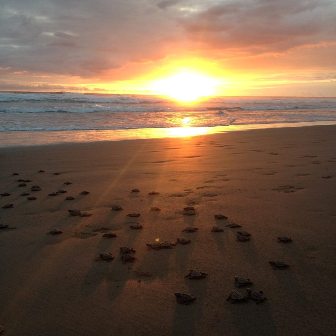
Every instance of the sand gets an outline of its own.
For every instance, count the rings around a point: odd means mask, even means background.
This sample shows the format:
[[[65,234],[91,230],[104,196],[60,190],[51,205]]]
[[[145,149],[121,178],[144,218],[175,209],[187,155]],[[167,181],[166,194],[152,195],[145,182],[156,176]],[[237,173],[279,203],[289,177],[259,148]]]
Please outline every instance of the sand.
[[[336,126],[321,126],[290,129],[270,129],[176,139],[146,140],[43,146],[0,149],[0,192],[11,194],[0,198],[0,223],[16,229],[0,229],[0,323],[6,336],[143,335],[336,335],[335,245],[336,219]],[[250,301],[237,305],[225,300],[234,288],[235,275],[249,277],[253,282],[253,289],[263,291],[268,300],[260,304]],[[173,242],[179,237],[189,238],[192,243],[163,250],[150,250],[145,243],[166,241]],[[135,249],[135,262],[122,264],[118,250],[123,245]],[[225,227],[229,222],[237,223],[252,236],[249,242],[236,241],[236,229]],[[174,296],[176,292],[188,293],[196,297],[196,301],[187,306],[178,304]],[[273,270],[269,264],[270,260],[281,260],[291,265],[287,270]],[[206,279],[190,280],[184,277],[192,269],[207,273]],[[78,209],[93,215],[89,217],[69,216],[68,209]],[[116,258],[110,262],[96,260],[100,253],[110,253]],[[196,213],[193,217],[182,215],[185,206],[194,206]],[[277,236],[287,236],[293,239],[292,244],[277,243]],[[143,230],[130,230],[130,222],[140,222]],[[198,227],[196,233],[181,233],[186,226]],[[18,187],[17,179],[30,179],[26,187]],[[214,220],[214,214],[225,214],[230,220]],[[116,238],[102,238],[105,232],[116,233]],[[27,200],[27,196],[20,196],[26,190],[37,200]],[[122,205],[123,211],[110,211],[113,205]],[[214,225],[223,228],[223,232],[210,232]],[[31,185],[38,185],[43,190],[30,192]],[[60,235],[47,234],[52,229],[62,230]],[[139,218],[127,217],[128,213],[141,213]],[[63,188],[67,193],[47,196]],[[13,208],[1,209],[6,204],[13,204]],[[83,190],[89,191],[89,195],[79,195]],[[152,190],[160,194],[148,195]],[[75,200],[64,200],[71,195]],[[156,206],[162,211],[152,211]],[[141,191],[131,192],[135,187]]]

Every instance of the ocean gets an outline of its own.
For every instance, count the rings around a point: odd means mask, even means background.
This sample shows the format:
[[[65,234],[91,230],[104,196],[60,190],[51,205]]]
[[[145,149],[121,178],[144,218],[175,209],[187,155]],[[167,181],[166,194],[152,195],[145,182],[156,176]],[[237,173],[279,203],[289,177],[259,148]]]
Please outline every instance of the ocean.
[[[265,97],[216,97],[193,104],[178,104],[171,100],[156,96],[133,95],[62,93],[28,93],[0,92],[0,146],[38,144],[59,142],[88,141],[111,139],[124,139],[141,137],[151,137],[149,130],[167,129],[184,127],[212,130],[221,129],[228,126],[232,129],[277,127],[281,125],[323,124],[336,123],[336,98]]]

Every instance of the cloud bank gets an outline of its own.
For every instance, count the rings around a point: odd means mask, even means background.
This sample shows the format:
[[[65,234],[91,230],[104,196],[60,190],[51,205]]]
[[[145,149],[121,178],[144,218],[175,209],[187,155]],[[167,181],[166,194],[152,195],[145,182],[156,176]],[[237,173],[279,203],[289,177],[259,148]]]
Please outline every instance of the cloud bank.
[[[222,59],[229,55],[238,55],[253,56],[268,54],[286,55],[288,51],[307,46],[316,47],[312,57],[307,61],[307,66],[319,65],[319,46],[336,42],[336,0],[239,0],[235,1],[138,0],[0,0],[0,68],[12,71],[19,71],[88,77],[109,71],[119,70],[131,63],[140,65],[144,62],[150,62],[174,55],[176,51]],[[336,67],[334,63],[333,72]]]

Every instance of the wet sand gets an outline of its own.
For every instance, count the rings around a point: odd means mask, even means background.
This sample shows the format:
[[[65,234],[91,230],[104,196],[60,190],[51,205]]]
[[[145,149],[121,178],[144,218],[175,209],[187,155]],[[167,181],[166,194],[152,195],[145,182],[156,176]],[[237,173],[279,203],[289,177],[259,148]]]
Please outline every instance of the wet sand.
[[[143,335],[335,335],[336,292],[334,282],[336,271],[335,255],[336,221],[336,126],[317,126],[288,129],[270,129],[174,139],[160,139],[11,148],[0,148],[0,219],[0,224],[9,226],[0,229],[0,324],[5,336]],[[226,300],[234,287],[234,276],[249,277],[253,283],[251,289],[264,292],[267,300],[259,304],[251,300],[235,304]],[[154,250],[148,248],[145,243],[175,242],[177,238],[191,239],[190,245],[177,244],[170,249]],[[118,249],[125,246],[135,249],[134,262],[122,262]],[[197,298],[191,305],[177,304],[175,292],[187,293]],[[192,280],[184,277],[191,269],[208,273],[206,279]],[[275,271],[268,262],[273,260],[286,262],[290,268]],[[251,234],[250,241],[237,242],[236,234],[241,229]],[[68,209],[78,209],[92,216],[69,216]],[[112,253],[113,261],[99,260],[99,253]],[[280,236],[289,236],[293,242],[284,245],[276,240]],[[194,207],[195,215],[184,215],[184,207]],[[187,227],[198,227],[195,233],[181,232]],[[142,229],[132,230],[130,226],[137,222],[142,225]],[[222,228],[224,232],[211,232],[213,225]],[[115,233],[116,238],[103,238],[104,233]],[[215,219],[214,214],[224,214],[228,219]],[[228,228],[229,223],[238,223],[242,228]],[[110,210],[116,205],[123,207],[120,211]],[[33,185],[39,186],[41,191],[31,191]],[[53,235],[48,233],[55,229],[63,232]],[[141,217],[129,217],[130,213],[139,213]]]

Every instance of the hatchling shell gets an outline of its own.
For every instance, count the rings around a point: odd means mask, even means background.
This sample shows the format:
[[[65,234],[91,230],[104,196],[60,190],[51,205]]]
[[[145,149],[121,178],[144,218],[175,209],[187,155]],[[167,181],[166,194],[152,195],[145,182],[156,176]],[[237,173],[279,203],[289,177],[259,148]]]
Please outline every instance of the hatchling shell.
[[[242,287],[249,286],[253,285],[252,281],[248,278],[241,277],[237,276],[235,276],[234,280],[235,286],[239,288]]]
[[[63,233],[64,232],[58,229],[54,229],[50,231],[49,230],[48,234],[53,235],[58,235]]]
[[[100,253],[99,255],[99,259],[104,261],[108,261],[108,262],[113,260],[114,258],[114,256],[110,253]]]
[[[190,206],[189,207],[185,207],[183,210],[183,215],[190,216],[192,216],[196,214],[195,208]]]
[[[14,204],[8,203],[10,204],[6,204],[1,207],[4,209],[9,209],[14,207]]]
[[[292,239],[286,236],[279,236],[281,237],[277,237],[278,242],[281,243],[288,243],[292,242]]]
[[[242,291],[233,290],[229,295],[227,299],[227,301],[231,302],[232,303],[240,303],[247,302],[249,296],[247,291],[242,292]]]
[[[206,278],[208,274],[203,272],[192,270],[190,270],[188,274],[184,277],[190,279],[195,279],[197,280]]]
[[[140,217],[140,213],[131,213],[127,214],[128,217],[135,218]]]
[[[120,206],[118,205],[112,205],[111,210],[114,211],[120,211],[124,209]]]
[[[147,243],[146,245],[150,248],[156,250],[165,249],[169,249],[174,248],[172,247],[176,245],[175,244],[168,242],[157,242],[153,243]]]
[[[224,226],[227,226],[225,227],[232,228],[241,228],[242,226],[238,224],[234,223],[230,223]]]
[[[282,261],[270,261],[269,263],[272,267],[274,269],[285,269],[289,268],[289,265],[286,263]]]
[[[191,241],[191,240],[183,238],[177,238],[177,241],[176,241],[178,244],[185,245],[189,244]]]
[[[256,304],[259,304],[265,301],[266,299],[265,295],[264,295],[263,291],[254,291],[250,289],[248,289],[249,297],[252,300],[256,302]]]
[[[175,293],[175,295],[177,303],[185,305],[188,305],[192,303],[196,300],[196,297],[193,296],[185,293]]]
[[[196,227],[186,227],[186,228],[182,230],[182,232],[191,233],[197,232],[198,230],[198,228]]]
[[[134,257],[133,253],[124,253],[126,254],[122,254],[121,257],[121,261],[124,263],[134,262],[136,258]]]
[[[139,230],[143,229],[143,226],[142,225],[138,223],[133,223],[135,224],[131,224],[130,227],[132,230]]]
[[[114,238],[118,236],[114,233],[104,233],[102,236],[102,237],[107,238]]]
[[[228,217],[222,214],[215,214],[214,217],[215,219],[220,220],[227,220],[228,218]]]
[[[80,191],[80,195],[86,195],[90,194],[90,192],[85,190],[81,192]]]
[[[81,216],[81,211],[76,209],[69,209],[68,211],[71,217],[72,216]]]
[[[158,195],[161,193],[153,191],[151,192],[149,192],[148,195],[155,196],[153,195]]]
[[[217,226],[213,226],[211,230],[211,232],[219,233],[220,232],[224,232],[224,229],[221,228]]]
[[[246,242],[250,240],[250,236],[241,235],[237,233],[236,238],[237,241],[242,242]]]
[[[120,247],[120,254],[134,254],[136,252],[133,248],[125,247]]]

